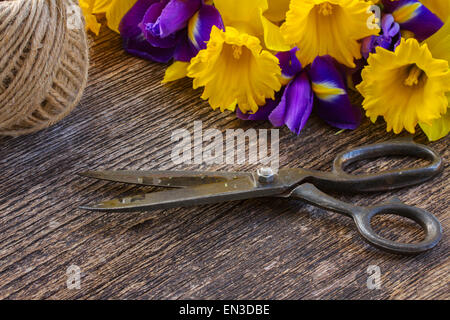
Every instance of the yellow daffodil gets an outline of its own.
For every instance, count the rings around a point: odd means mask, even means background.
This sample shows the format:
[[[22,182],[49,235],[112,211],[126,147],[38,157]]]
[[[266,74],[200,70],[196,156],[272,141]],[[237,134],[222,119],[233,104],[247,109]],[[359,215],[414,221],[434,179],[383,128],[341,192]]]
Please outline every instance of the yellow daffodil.
[[[223,31],[214,26],[206,49],[202,50],[191,61],[187,75],[193,79],[193,88],[204,87],[202,99],[207,100],[213,109],[228,110],[234,111],[237,105],[243,113],[255,113],[260,105],[264,105],[267,98],[274,99],[274,95],[281,87],[280,79],[281,71],[276,57],[263,49],[258,38],[239,31],[233,27],[228,27]]]
[[[434,58],[446,60],[450,65],[450,18],[448,18],[447,21],[441,29],[431,37],[424,42],[429,46]],[[423,122],[419,123],[422,129],[428,137],[430,141],[438,140],[446,136],[450,131],[450,113],[447,108],[446,114],[440,118],[435,120],[430,124]],[[448,107],[450,107],[450,91],[446,92]]]
[[[107,24],[110,29],[118,33],[119,32],[118,28],[121,20],[123,17],[138,0],[80,0],[80,6],[82,9],[85,16],[86,22],[86,28],[91,31],[97,35],[99,34],[100,26],[95,15],[102,14],[106,15]]]
[[[378,47],[375,54],[369,55],[368,64],[362,72],[362,82],[357,88],[364,97],[363,106],[368,117],[375,122],[379,116],[383,116],[387,124],[387,130],[399,134],[404,128],[411,133],[415,132],[416,124],[421,123],[430,128],[434,126],[434,121],[441,119],[448,109],[448,93],[450,89],[450,74],[449,63],[445,60],[432,54],[432,48],[425,44],[420,44],[415,38],[406,40],[404,38],[394,52]],[[447,47],[447,56],[449,44],[447,36],[447,43],[440,44]],[[435,50],[440,51],[438,43]],[[434,40],[439,43],[439,39]]]
[[[281,31],[285,39],[288,43],[299,47],[298,57],[303,65],[307,65],[313,62],[317,56],[330,55],[335,58],[338,62],[350,67],[355,67],[354,60],[361,58],[361,44],[357,41],[368,36],[379,34],[379,29],[369,20],[373,15],[370,9],[372,3],[364,0],[291,0],[290,7],[286,17],[286,22],[281,26]]]
[[[94,8],[95,4],[95,0],[80,0],[80,6],[85,17],[86,25],[86,30],[88,30],[92,32],[97,35],[99,34],[100,29],[101,25],[98,22],[96,17],[93,13]]]
[[[267,49],[275,51],[287,51],[291,48],[285,42],[277,23],[283,20],[290,1],[283,0],[215,0],[214,4],[221,14],[225,24],[225,26],[229,26],[253,36],[258,37]]]
[[[268,7],[267,11],[264,12],[264,16],[268,18],[270,21],[275,22],[280,22],[284,21],[286,17],[286,13],[288,12],[289,8],[290,0],[268,0]]]

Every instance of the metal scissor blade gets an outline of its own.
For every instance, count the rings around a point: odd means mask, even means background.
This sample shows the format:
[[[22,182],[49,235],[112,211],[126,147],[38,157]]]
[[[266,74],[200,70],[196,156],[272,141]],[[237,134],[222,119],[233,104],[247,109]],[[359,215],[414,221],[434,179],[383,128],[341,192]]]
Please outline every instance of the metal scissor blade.
[[[179,188],[183,188],[200,185],[232,181],[239,178],[249,176],[249,173],[233,172],[219,172],[197,171],[87,171],[78,174],[82,176],[103,180],[122,183],[149,186]]]
[[[278,186],[265,187],[258,184],[250,173],[248,176],[239,178],[223,183],[223,182],[167,191],[150,193],[139,196],[134,196],[125,198],[109,200],[90,207],[81,207],[81,209],[96,211],[133,211],[152,210],[173,208],[216,203],[277,195],[284,191],[282,187]]]

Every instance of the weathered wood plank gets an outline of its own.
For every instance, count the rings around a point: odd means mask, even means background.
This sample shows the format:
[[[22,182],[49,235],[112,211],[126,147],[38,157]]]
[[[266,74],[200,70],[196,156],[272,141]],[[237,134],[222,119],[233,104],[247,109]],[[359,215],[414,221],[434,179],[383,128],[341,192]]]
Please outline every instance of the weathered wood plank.
[[[192,208],[152,212],[111,214],[85,212],[78,209],[79,205],[102,199],[152,189],[136,188],[79,178],[75,174],[85,169],[200,169],[251,170],[255,165],[175,166],[171,161],[171,132],[179,127],[192,130],[194,121],[201,120],[205,128],[216,128],[223,132],[227,129],[270,128],[268,123],[247,123],[236,119],[234,115],[214,112],[199,98],[200,92],[192,90],[190,80],[183,80],[168,86],[160,85],[166,66],[143,61],[126,55],[121,49],[120,38],[106,29],[93,43],[89,86],[79,107],[66,119],[54,127],[26,137],[0,139],[0,299],[128,298],[170,299],[213,298],[309,299],[406,298],[421,299],[448,298],[449,267],[447,231],[449,227],[449,166],[440,177],[424,185],[387,194],[365,194],[341,198],[365,206],[396,196],[408,203],[431,211],[441,220],[445,235],[438,247],[428,253],[413,257],[398,257],[371,248],[360,239],[349,219],[314,208],[301,202],[263,199]],[[280,130],[281,165],[287,167],[299,166],[329,171],[334,155],[347,148],[386,140],[394,136],[385,133],[383,123],[371,124],[366,121],[358,131],[338,134],[314,115],[299,138],[285,129]],[[382,289],[371,291],[366,286],[368,265],[379,265],[382,272]],[[68,290],[66,270],[73,263],[82,269],[81,290]],[[431,145],[449,161],[448,138]],[[414,225],[397,223],[409,237],[418,237],[420,233]],[[386,167],[388,162],[364,164],[364,170]],[[422,133],[414,138],[420,142],[427,142]],[[388,220],[378,221],[383,227]],[[412,163],[399,161],[397,165]]]

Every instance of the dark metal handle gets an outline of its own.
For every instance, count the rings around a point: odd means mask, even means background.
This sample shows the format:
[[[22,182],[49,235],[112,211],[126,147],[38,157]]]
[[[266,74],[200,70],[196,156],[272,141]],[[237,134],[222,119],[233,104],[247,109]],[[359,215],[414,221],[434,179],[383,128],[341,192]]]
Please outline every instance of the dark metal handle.
[[[374,207],[359,207],[336,199],[324,193],[311,184],[303,184],[296,188],[290,195],[290,197],[297,198],[304,200],[311,204],[325,209],[344,214],[353,218],[357,226],[359,232],[366,241],[372,245],[378,248],[392,253],[408,255],[421,253],[430,249],[437,245],[442,236],[442,231],[441,224],[434,215],[424,210],[404,204],[398,201]],[[382,237],[375,232],[371,226],[371,221],[375,215],[392,214],[412,219],[422,227],[426,234],[425,239],[419,243],[402,243],[389,240]]]
[[[410,186],[422,183],[432,178],[441,172],[443,168],[443,163],[441,157],[432,149],[424,145],[416,143],[410,140],[394,140],[383,143],[365,146],[347,151],[340,154],[336,157],[333,167],[333,173],[337,175],[339,182],[345,184],[344,188],[353,192],[387,191]],[[367,160],[387,156],[412,156],[432,161],[429,165],[421,167],[393,170],[382,172],[376,174],[356,175],[345,172],[345,168],[350,164],[362,160]]]

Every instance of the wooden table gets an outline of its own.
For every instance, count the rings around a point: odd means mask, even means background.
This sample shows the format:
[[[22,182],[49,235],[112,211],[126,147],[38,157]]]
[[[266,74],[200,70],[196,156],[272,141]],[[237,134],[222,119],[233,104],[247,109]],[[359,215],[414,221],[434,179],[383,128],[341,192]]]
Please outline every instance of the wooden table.
[[[153,190],[79,178],[76,173],[86,169],[197,169],[254,170],[257,165],[173,165],[171,134],[176,129],[193,129],[194,121],[202,120],[204,128],[215,128],[223,132],[227,129],[269,129],[271,124],[263,122],[246,122],[239,120],[232,114],[215,112],[199,98],[201,91],[192,89],[188,78],[167,86],[160,85],[166,66],[137,59],[122,52],[120,36],[103,28],[102,35],[92,40],[90,81],[81,104],[68,118],[47,130],[19,138],[0,138],[0,299],[305,299],[422,299],[449,298],[449,172],[448,164],[443,175],[424,185],[391,193],[342,196],[343,200],[362,205],[377,204],[395,195],[408,204],[429,210],[441,220],[445,237],[433,251],[413,257],[402,257],[384,253],[365,244],[358,235],[350,219],[295,201],[265,199],[153,212],[108,214],[82,211],[78,207],[101,199]],[[299,137],[284,128],[280,131],[280,165],[286,167],[303,167],[329,171],[334,156],[347,148],[387,140],[394,136],[385,132],[385,124],[381,121],[374,125],[365,121],[359,130],[339,133],[314,115]],[[421,234],[414,223],[377,218],[380,225],[394,224],[400,237],[418,238]],[[372,265],[380,266],[381,274],[381,290],[370,290],[367,285],[368,269]],[[80,289],[67,289],[68,269],[73,264],[81,269]],[[431,144],[449,162],[448,138]],[[380,161],[375,163],[364,163],[358,172],[378,170],[393,162]],[[394,165],[412,165],[415,160],[394,161]],[[425,135],[418,133],[415,141],[426,143]]]

